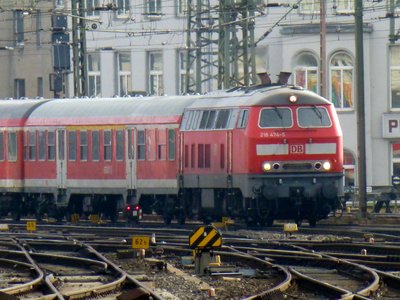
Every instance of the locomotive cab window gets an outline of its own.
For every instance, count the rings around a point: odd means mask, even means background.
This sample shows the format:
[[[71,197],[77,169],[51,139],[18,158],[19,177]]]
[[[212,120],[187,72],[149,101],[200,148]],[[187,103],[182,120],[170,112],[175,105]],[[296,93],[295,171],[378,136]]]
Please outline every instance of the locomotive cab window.
[[[314,107],[304,107],[298,108],[297,113],[298,120],[299,126],[303,128],[314,127],[330,127],[331,125],[331,121],[328,114],[326,108],[313,106]]]
[[[262,128],[288,128],[292,127],[292,114],[290,109],[288,108],[279,107],[276,107],[272,108],[266,108],[261,110],[259,122],[259,126]]]
[[[248,117],[248,110],[241,110],[239,114],[238,122],[237,124],[237,128],[241,128],[242,129],[247,127]]]

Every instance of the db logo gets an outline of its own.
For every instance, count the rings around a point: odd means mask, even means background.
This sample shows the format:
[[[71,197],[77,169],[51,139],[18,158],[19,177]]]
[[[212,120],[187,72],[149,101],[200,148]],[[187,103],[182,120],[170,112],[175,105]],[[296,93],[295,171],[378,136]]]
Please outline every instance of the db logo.
[[[303,154],[304,152],[304,145],[290,145],[290,153],[295,154]]]

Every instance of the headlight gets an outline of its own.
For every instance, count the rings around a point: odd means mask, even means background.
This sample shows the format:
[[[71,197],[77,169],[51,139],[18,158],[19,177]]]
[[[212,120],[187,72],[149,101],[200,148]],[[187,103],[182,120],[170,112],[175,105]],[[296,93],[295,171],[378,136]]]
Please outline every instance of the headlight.
[[[268,172],[266,171],[270,171],[272,167],[271,163],[267,162],[264,162],[262,165],[262,167],[263,171]]]
[[[331,163],[328,161],[327,161],[323,163],[323,169],[327,171],[329,171],[331,168]]]

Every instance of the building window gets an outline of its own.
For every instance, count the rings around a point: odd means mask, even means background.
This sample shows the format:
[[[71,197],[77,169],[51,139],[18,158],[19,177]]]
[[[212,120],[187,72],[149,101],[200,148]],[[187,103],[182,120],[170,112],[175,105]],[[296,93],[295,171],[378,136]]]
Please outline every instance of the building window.
[[[60,8],[64,6],[64,0],[55,0],[55,4],[57,8]]]
[[[22,10],[17,10],[15,11],[14,12],[14,24],[15,42],[15,46],[20,47],[24,46],[24,15]]]
[[[95,9],[100,7],[100,0],[86,0],[86,16],[91,17],[97,17],[100,15],[99,10],[97,10]]]
[[[117,16],[124,16],[129,15],[130,7],[130,0],[114,0],[114,4],[116,7],[117,12]]]
[[[150,15],[154,14],[157,15],[161,14],[161,0],[147,0],[146,3],[146,13]]]
[[[150,52],[149,54],[148,52],[149,80],[149,93],[152,95],[161,95],[164,93],[163,80],[163,70],[162,53],[160,52]]]
[[[392,108],[400,108],[400,46],[396,45],[397,46],[392,46],[388,49],[390,49],[390,78],[391,98],[391,104]]]
[[[319,14],[320,12],[320,0],[304,0],[302,1],[301,2],[299,8],[301,14]]]
[[[106,130],[108,131],[104,131],[104,160],[107,161],[111,161],[112,157],[112,135],[110,130]]]
[[[343,52],[336,53],[331,59],[329,67],[330,69],[330,99],[334,104],[336,108],[353,108],[353,60],[348,54]]]
[[[80,160],[83,161],[87,161],[88,159],[88,135],[87,131],[81,131],[80,134]]]
[[[296,59],[296,66],[294,69],[294,80],[295,84],[304,88],[318,93],[318,65],[317,60],[314,56],[309,53],[304,53],[299,55]]]
[[[336,12],[340,14],[342,13],[345,14],[354,13],[354,0],[337,0],[336,3]]]
[[[42,77],[38,77],[37,80],[37,96],[39,97],[43,97],[44,93],[43,92],[43,79]]]
[[[25,97],[25,79],[15,79],[14,82],[14,98],[19,99]]]
[[[17,136],[16,132],[8,132],[8,161],[17,161]]]
[[[89,92],[89,96],[100,96],[101,91],[100,70],[100,55],[97,53],[90,53],[92,54],[88,54],[88,70]]]
[[[128,95],[131,90],[132,90],[131,75],[131,58],[130,53],[119,53],[118,56],[118,63],[119,69],[118,67],[119,85],[119,95],[121,96]]]
[[[187,51],[179,51],[178,54],[179,74],[179,88],[178,93],[181,94],[192,92],[194,91],[189,91],[188,92],[187,87],[193,87],[195,84],[194,72],[192,68],[190,68],[189,72],[189,76],[187,76],[187,55],[188,55]],[[187,86],[186,80],[189,79],[189,83]]]
[[[180,16],[186,16],[188,12],[188,1],[186,0],[177,0],[177,15]]]

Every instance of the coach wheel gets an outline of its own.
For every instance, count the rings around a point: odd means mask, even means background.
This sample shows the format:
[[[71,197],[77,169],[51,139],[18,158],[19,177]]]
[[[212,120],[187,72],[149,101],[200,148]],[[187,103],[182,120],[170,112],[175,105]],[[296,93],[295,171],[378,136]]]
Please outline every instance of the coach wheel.
[[[168,214],[164,214],[163,216],[164,224],[166,225],[170,225],[172,221],[172,215]]]
[[[317,221],[315,217],[313,217],[308,220],[310,228],[311,227],[316,227],[316,225]]]
[[[177,220],[179,225],[184,225],[186,220],[186,218],[184,210],[182,209],[183,210],[179,210],[177,214]]]

